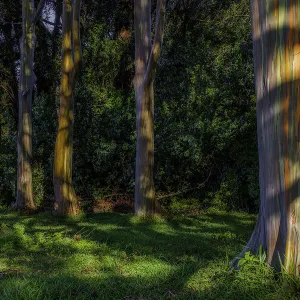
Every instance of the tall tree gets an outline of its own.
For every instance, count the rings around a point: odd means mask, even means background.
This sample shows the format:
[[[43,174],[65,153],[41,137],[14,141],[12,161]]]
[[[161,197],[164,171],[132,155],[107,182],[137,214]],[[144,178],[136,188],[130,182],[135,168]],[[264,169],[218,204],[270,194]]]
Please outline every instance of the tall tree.
[[[134,84],[136,103],[136,123],[137,135],[136,158],[135,187],[135,214],[139,216],[152,215],[157,211],[157,204],[155,200],[155,191],[153,177],[154,155],[154,92],[153,85],[155,78],[157,63],[160,55],[161,45],[163,38],[165,18],[165,0],[157,0],[155,34],[153,43],[151,46],[151,0],[135,0],[135,76]]]
[[[300,51],[299,34],[300,0],[251,0],[254,51],[257,106],[257,113],[260,175],[260,209],[258,221],[248,244],[239,257],[246,251],[256,252],[261,245],[267,253],[267,261],[275,267],[279,268],[281,259],[288,271],[300,275],[300,242],[299,238],[300,222],[300,170],[299,166],[300,160],[299,154],[300,136]]]
[[[60,92],[60,101],[59,124],[55,148],[53,182],[54,180],[54,190],[59,214],[63,214],[74,215],[78,213],[78,200],[72,182],[72,166],[73,144],[74,110],[74,91],[77,75],[82,63],[82,56],[80,38],[80,16],[81,0],[64,0],[63,5],[63,29],[62,52],[62,70]]]
[[[20,59],[20,76],[19,99],[18,138],[18,163],[17,186],[17,198],[13,208],[18,209],[33,209],[35,208],[32,191],[32,101],[34,85],[34,53],[36,36],[35,35],[35,25],[41,14],[45,1],[45,0],[40,1],[36,10],[34,9],[34,0],[22,0],[22,26],[23,32],[20,43],[21,58]]]

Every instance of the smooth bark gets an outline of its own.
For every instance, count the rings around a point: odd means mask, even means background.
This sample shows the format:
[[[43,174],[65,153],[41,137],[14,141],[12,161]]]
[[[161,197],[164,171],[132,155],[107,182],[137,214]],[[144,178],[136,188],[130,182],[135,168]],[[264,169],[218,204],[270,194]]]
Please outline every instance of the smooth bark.
[[[35,35],[35,25],[42,11],[45,1],[41,0],[39,4],[36,12],[35,12],[33,0],[22,0],[22,25],[23,33],[20,42],[20,49],[21,53],[20,64],[20,76],[19,99],[18,126],[18,163],[17,186],[17,197],[14,206],[15,209],[27,209],[31,210],[35,208],[32,191],[32,101],[34,85],[34,53],[36,36]]]
[[[260,210],[257,224],[247,246],[237,259],[238,259],[247,251],[257,252],[261,245],[266,252],[268,263],[279,269],[282,262],[288,271],[299,276],[300,268],[300,249],[299,240],[300,218],[300,104],[300,48],[299,39],[300,1],[292,0],[252,0],[253,48],[255,64],[255,73],[257,104],[257,115],[260,177]]]
[[[135,190],[135,214],[139,216],[150,216],[156,213],[158,205],[155,199],[155,192],[153,176],[154,158],[154,91],[153,87],[158,59],[160,54],[161,45],[163,37],[165,18],[165,0],[157,0],[155,35],[153,43],[151,45],[151,0],[135,0],[135,79],[136,117],[137,140],[136,157]]]
[[[76,77],[81,66],[82,58],[80,40],[80,12],[81,0],[64,0],[63,5],[63,31],[62,54],[62,70],[60,92],[60,102],[59,125],[55,148],[53,181],[54,179],[54,189],[56,200],[58,214],[65,215],[74,215],[78,213],[78,200],[72,182],[72,166],[73,144],[74,110],[74,90],[76,81]]]

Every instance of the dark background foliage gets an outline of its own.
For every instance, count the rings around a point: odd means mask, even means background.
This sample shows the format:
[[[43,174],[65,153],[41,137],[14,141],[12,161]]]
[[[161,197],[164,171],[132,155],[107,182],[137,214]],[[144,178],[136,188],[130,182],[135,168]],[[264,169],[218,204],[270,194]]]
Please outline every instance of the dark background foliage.
[[[251,27],[249,5],[247,0],[168,0],[167,19],[162,54],[159,63],[155,87],[155,179],[157,194],[161,195],[182,192],[175,197],[164,198],[162,202],[165,206],[178,207],[188,198],[198,207],[217,206],[221,208],[257,212],[259,196],[255,106]],[[135,152],[135,107],[133,90],[134,60],[133,0],[84,0],[82,9],[81,23],[84,64],[76,89],[76,97],[74,141],[74,185],[84,207],[89,207],[93,201],[115,193],[133,197]],[[36,86],[33,106],[34,128],[33,142],[34,194],[36,203],[50,208],[54,201],[52,182],[52,163],[57,124],[58,93],[60,73],[61,16],[61,1],[47,1],[42,20],[38,22],[35,61]],[[0,204],[9,205],[15,200],[18,74],[21,9],[20,1],[0,1]],[[153,23],[155,4],[153,0]],[[204,188],[199,184],[205,181]]]

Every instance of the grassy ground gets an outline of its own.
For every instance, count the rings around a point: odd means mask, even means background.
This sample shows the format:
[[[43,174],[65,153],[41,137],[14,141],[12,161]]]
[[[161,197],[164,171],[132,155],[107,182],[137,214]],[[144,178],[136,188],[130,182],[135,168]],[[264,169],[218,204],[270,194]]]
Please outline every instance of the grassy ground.
[[[156,219],[151,221],[137,218],[131,215],[113,214],[99,214],[66,219],[54,217],[48,214],[40,214],[33,216],[20,216],[0,209],[0,300],[37,299],[247,299],[296,299],[300,294],[300,288],[294,283],[276,278],[273,271],[266,267],[251,262],[239,272],[229,269],[229,262],[244,246],[250,235],[255,223],[255,217],[244,214],[214,213],[204,213],[197,216],[176,217],[171,220]]]

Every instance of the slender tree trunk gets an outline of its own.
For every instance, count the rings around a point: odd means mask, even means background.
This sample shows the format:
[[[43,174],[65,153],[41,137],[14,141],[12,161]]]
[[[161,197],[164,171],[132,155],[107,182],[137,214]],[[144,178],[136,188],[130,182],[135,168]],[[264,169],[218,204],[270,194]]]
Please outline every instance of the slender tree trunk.
[[[23,33],[20,42],[21,57],[20,60],[20,77],[19,100],[18,136],[18,163],[17,186],[17,198],[13,208],[18,209],[27,209],[31,210],[35,208],[32,191],[32,100],[34,84],[34,68],[33,70],[35,42],[36,38],[35,33],[35,25],[37,20],[41,13],[45,1],[41,0],[35,13],[34,0],[22,0],[22,25]]]
[[[154,154],[153,147],[154,143],[153,122],[153,116],[149,114],[150,101],[149,92],[149,86],[148,88],[144,86],[143,82],[151,49],[151,1],[135,0],[135,66],[136,70],[135,79],[136,116],[137,141],[136,156],[135,190],[135,212],[137,215],[150,214],[154,213],[154,206],[155,196],[153,178],[153,172]]]
[[[155,77],[157,62],[160,54],[160,50],[163,37],[165,16],[165,0],[157,0],[155,35],[153,45],[151,45],[151,0],[135,0],[135,69],[136,67],[135,82],[136,114],[137,142],[136,155],[135,190],[135,214],[139,216],[153,215],[157,210],[157,204],[155,198],[155,192],[153,176],[154,158],[154,92],[153,85]]]
[[[74,215],[78,213],[78,200],[76,196],[72,181],[72,166],[73,144],[74,110],[74,101],[73,96],[76,80],[76,76],[81,65],[81,61],[82,57],[81,52],[79,28],[80,12],[81,0],[64,0],[63,5],[63,32],[62,55],[62,69],[60,93],[60,106],[59,125],[55,148],[54,165],[54,188],[56,199],[58,206],[58,213],[62,215]]]
[[[238,259],[247,251],[257,252],[260,245],[266,250],[268,263],[277,268],[281,267],[279,261],[283,262],[288,271],[298,275],[300,271],[300,246],[299,242],[300,216],[300,104],[300,49],[299,38],[300,0],[251,0],[252,12],[253,35],[257,105],[257,116],[260,172],[260,209],[258,221],[255,229],[244,251],[239,255]]]

